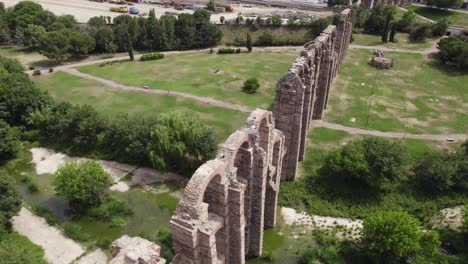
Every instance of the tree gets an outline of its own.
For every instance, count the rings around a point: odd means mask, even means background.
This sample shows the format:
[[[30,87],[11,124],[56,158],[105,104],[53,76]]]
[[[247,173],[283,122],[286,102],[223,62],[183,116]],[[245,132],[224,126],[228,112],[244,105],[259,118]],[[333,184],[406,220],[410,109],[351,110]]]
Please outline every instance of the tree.
[[[214,0],[209,0],[206,6],[206,10],[213,11],[215,11],[215,5]]]
[[[431,0],[432,4],[436,6],[436,7],[441,9],[445,9],[453,7],[455,8],[459,7],[463,4],[463,0]]]
[[[383,12],[385,16],[385,25],[384,29],[382,33],[382,42],[384,43],[388,42],[388,36],[390,28],[391,23],[393,20],[397,12],[397,10],[395,6],[393,5],[386,5]]]
[[[20,209],[22,204],[21,197],[16,188],[15,184],[15,180],[4,171],[0,171],[0,229],[4,228],[8,228],[9,222],[12,217],[18,213]]]
[[[389,41],[394,43],[396,42],[395,35],[396,37],[397,27],[398,27],[396,23],[395,22],[392,26],[389,38]]]
[[[44,27],[30,24],[24,30],[24,36],[23,34],[24,39],[22,44],[27,47],[33,48],[37,48],[38,47],[40,42],[39,41],[42,36],[46,33],[46,31]]]
[[[157,40],[158,36],[157,35],[156,29],[157,27],[158,21],[155,14],[155,10],[153,9],[151,9],[149,13],[148,20],[148,31],[147,29],[148,34],[148,38],[150,49],[151,51],[155,50],[158,45]]]
[[[252,77],[245,81],[243,86],[242,89],[244,92],[252,94],[252,93],[256,93],[259,88],[260,88],[260,84],[257,78]]]
[[[407,33],[410,32],[411,28],[416,21],[416,15],[413,10],[409,10],[403,14],[401,18],[398,22],[398,29],[403,32]]]
[[[367,137],[363,139],[356,139],[351,141],[346,145],[331,151],[327,156],[321,169],[323,173],[332,177],[340,178],[352,183],[364,184],[375,189],[380,190],[390,189],[397,183],[403,180],[407,177],[407,164],[409,157],[408,151],[402,143],[398,141],[374,137]]]
[[[282,20],[281,16],[275,15],[271,18],[272,25],[277,26],[281,26],[282,24]]]
[[[177,20],[175,24],[175,31],[176,37],[178,41],[178,48],[183,50],[192,48],[196,43],[195,39],[196,37],[195,26],[195,22],[193,16],[189,14],[184,13],[179,15]]]
[[[447,30],[449,26],[449,23],[447,19],[440,19],[442,20],[438,20],[435,24],[432,24],[432,32],[433,36],[443,36]]]
[[[221,16],[220,19],[221,24],[224,24],[225,21],[225,17],[223,16]]]
[[[257,46],[270,46],[274,45],[274,38],[271,32],[269,31],[264,31],[258,38],[256,42],[255,42]]]
[[[331,18],[329,17],[325,17],[327,18],[320,18],[312,21],[311,24],[311,31],[313,35],[314,36],[319,36],[323,30],[327,28],[330,24],[331,22]]]
[[[117,46],[114,41],[114,35],[113,31],[110,27],[106,26],[105,27],[99,28],[93,36],[95,40],[96,46],[96,50],[105,52],[113,54],[117,51]]]
[[[104,171],[100,164],[95,161],[89,160],[78,162],[71,162],[67,163],[56,172],[53,184],[57,195],[64,197],[70,201],[75,206],[80,209],[92,208],[98,206],[104,202],[108,196],[109,188],[112,184],[112,179],[107,172]]]
[[[422,239],[423,237],[419,231],[419,222],[415,219],[405,212],[378,212],[369,216],[364,220],[363,225],[362,241],[366,248],[366,251],[380,263],[389,263],[393,260],[408,256],[411,254],[416,252],[422,248],[421,243],[422,241],[424,243],[428,241]],[[424,247],[432,248],[433,251],[440,243],[437,238],[435,243],[430,243]]]
[[[96,43],[93,37],[91,37],[88,33],[84,33],[75,31],[71,33],[69,39],[70,45],[70,49],[74,54],[81,55],[85,55],[91,52],[95,49]]]
[[[0,119],[0,138],[2,139],[0,142],[0,164],[12,158],[14,158],[19,150],[19,146],[20,146],[18,139],[18,133],[20,132],[10,127],[7,123]]]
[[[151,138],[148,144],[147,151],[150,159],[154,167],[161,170],[177,171],[184,173],[191,173],[202,164],[213,157],[217,149],[216,139],[212,130],[204,125],[197,116],[183,113],[171,113],[162,115],[155,126],[151,129]]]
[[[385,27],[386,21],[386,17],[383,6],[380,2],[379,4],[375,5],[373,9],[371,11],[368,17],[364,26],[364,28],[367,33],[374,34],[381,34],[383,31]]]
[[[249,33],[247,33],[246,42],[246,47],[249,53],[250,52],[251,52],[253,48],[252,45],[252,41],[251,37]]]
[[[69,58],[70,55],[69,50],[70,46],[69,33],[67,30],[61,30],[59,31],[54,31],[45,33],[40,39],[39,52],[47,57],[47,58],[52,59],[58,64]]]
[[[420,42],[425,41],[426,38],[432,35],[431,30],[431,24],[426,23],[422,23],[415,26],[414,26],[409,35],[409,39],[414,42]]]
[[[128,31],[126,31],[127,51],[128,49],[129,56],[131,61],[135,60],[134,59],[134,53],[131,39]]]
[[[454,65],[457,69],[462,70],[468,70],[468,39],[466,39],[454,36],[450,36],[449,38],[442,38],[439,42],[437,46],[439,50],[438,57],[442,63]]]

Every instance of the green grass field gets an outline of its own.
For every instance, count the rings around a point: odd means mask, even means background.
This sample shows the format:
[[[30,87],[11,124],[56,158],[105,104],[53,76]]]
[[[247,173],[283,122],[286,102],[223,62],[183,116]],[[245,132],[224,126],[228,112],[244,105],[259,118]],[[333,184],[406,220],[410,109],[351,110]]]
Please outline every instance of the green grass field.
[[[120,62],[109,65],[92,65],[79,68],[80,71],[127,85],[138,86],[146,85],[151,88],[183,92],[201,96],[209,97],[227,102],[253,107],[269,108],[273,101],[276,83],[279,79],[288,69],[299,51],[295,49],[262,51],[254,49],[254,53],[246,53],[226,55],[209,54],[205,52],[171,55],[161,60],[144,62]],[[256,94],[245,94],[241,89],[245,80],[254,76],[260,81],[261,87]]]
[[[302,43],[304,44],[314,39],[313,33],[312,35],[310,28],[304,27],[294,27],[284,26],[280,27],[268,26],[262,26],[260,27],[256,25],[251,26],[241,25],[221,25],[220,28],[223,33],[223,38],[221,41],[221,45],[233,45],[238,40],[245,40],[248,32],[251,36],[253,43],[265,32],[269,32],[275,37],[273,38],[283,42],[288,41],[296,43]]]
[[[369,65],[367,61],[373,55],[371,50],[350,49],[340,69],[331,91],[329,107],[325,115],[325,120],[348,126],[373,129],[383,131],[399,131],[411,133],[429,133],[433,134],[466,133],[468,129],[468,93],[465,86],[468,81],[468,75],[460,74],[439,65],[433,60],[418,54],[386,52],[384,56],[395,59],[394,69],[386,70],[378,70]],[[355,123],[351,122],[351,118],[356,118]]]
[[[192,100],[178,98],[174,96],[170,96],[147,94],[135,92],[119,91],[113,90],[100,84],[61,72],[58,72],[51,75],[44,75],[32,78],[37,84],[40,89],[47,91],[55,98],[61,101],[66,101],[76,104],[88,104],[93,106],[100,112],[107,116],[111,116],[121,112],[127,113],[133,115],[146,116],[161,113],[176,111],[197,113],[209,126],[214,128],[217,134],[218,141],[222,142],[233,132],[241,126],[247,117],[247,113],[212,106]]]
[[[468,14],[466,13],[452,11],[448,10],[444,10],[435,8],[418,6],[408,5],[404,8],[411,10],[420,15],[436,21],[446,18],[451,25],[468,26]]]
[[[403,49],[414,50],[424,50],[432,47],[438,40],[437,38],[431,38],[424,42],[413,42],[409,41],[408,36],[410,34],[404,33],[396,33],[396,37],[398,41],[397,43],[392,43],[390,42],[386,43],[382,43],[381,36],[365,34],[353,34],[353,40],[352,44],[356,45],[373,46],[381,46],[389,48]]]

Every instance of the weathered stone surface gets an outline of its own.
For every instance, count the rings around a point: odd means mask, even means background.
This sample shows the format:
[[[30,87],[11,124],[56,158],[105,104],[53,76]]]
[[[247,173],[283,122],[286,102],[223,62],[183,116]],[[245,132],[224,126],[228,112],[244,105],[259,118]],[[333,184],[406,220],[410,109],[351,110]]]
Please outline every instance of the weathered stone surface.
[[[130,237],[125,235],[112,243],[113,253],[113,258],[108,264],[164,264],[167,262],[160,257],[160,246],[140,237]]]
[[[278,82],[273,112],[257,109],[251,113],[244,127],[236,131],[222,144],[216,159],[207,162],[196,171],[187,185],[170,223],[176,255],[172,263],[177,264],[208,264],[217,263],[244,264],[246,256],[258,256],[262,254],[263,242],[263,229],[275,227],[278,194],[281,179],[295,180],[298,162],[304,158],[306,139],[311,119],[320,119],[327,105],[331,84],[348,48],[352,31],[350,20],[350,9],[343,11],[336,26],[330,26],[303,50],[288,71]]]
[[[377,68],[378,69],[389,69],[393,67],[394,60],[389,58],[381,57],[373,57],[369,59],[369,64]]]

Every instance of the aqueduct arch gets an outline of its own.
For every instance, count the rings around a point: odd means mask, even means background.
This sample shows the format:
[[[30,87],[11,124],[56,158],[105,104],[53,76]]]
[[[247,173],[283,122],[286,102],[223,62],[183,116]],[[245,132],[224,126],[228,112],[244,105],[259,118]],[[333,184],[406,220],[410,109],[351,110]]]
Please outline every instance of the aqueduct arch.
[[[280,180],[292,180],[296,178],[297,162],[304,159],[307,134],[312,120],[321,118],[327,105],[331,84],[348,48],[351,36],[352,26],[350,20],[350,9],[343,11],[336,26],[329,26],[312,42],[305,47],[288,71],[277,83],[273,112],[257,109],[251,113],[243,127],[232,134],[221,146],[216,158],[207,162],[196,171],[189,182],[170,222],[176,255],[172,263],[177,264],[210,264],[215,263],[244,264],[246,256],[261,256],[263,245],[263,229],[275,226],[278,195],[280,186]]]

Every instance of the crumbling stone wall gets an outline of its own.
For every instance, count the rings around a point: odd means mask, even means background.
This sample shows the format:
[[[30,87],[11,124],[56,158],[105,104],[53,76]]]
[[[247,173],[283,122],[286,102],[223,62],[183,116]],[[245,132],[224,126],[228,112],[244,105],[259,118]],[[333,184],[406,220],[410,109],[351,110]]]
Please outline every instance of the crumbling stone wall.
[[[289,70],[280,80],[277,84],[273,113],[275,118],[276,128],[283,132],[285,136],[285,143],[287,150],[286,154],[283,160],[282,179],[288,180],[292,180],[296,179],[298,161],[304,160],[306,139],[309,128],[310,121],[314,119],[322,119],[323,111],[327,107],[331,84],[346,53],[350,42],[352,31],[352,25],[350,21],[350,10],[348,9],[342,12],[337,26],[329,26],[311,43],[301,52],[300,57],[296,59]]]
[[[244,127],[233,133],[222,145],[216,158],[207,162],[196,171],[187,185],[170,223],[173,235],[173,241],[176,254],[172,264],[211,264],[215,263],[244,264],[246,256],[260,256],[263,248],[263,229],[275,227],[278,194],[281,179],[295,180],[298,161],[303,160],[307,133],[312,119],[320,119],[327,105],[330,86],[345,55],[351,36],[350,9],[343,11],[337,25],[326,28],[323,33],[303,50],[287,72],[277,83],[276,94],[273,112],[257,109],[250,114]]]

